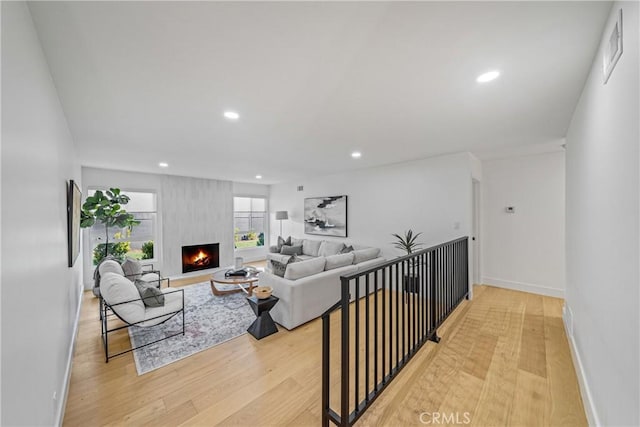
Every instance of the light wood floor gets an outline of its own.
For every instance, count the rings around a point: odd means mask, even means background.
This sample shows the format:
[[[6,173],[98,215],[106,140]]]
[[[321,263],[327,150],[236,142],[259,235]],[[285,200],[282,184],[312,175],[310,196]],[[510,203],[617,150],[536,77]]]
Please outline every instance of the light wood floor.
[[[472,425],[486,426],[509,425],[517,426],[550,425],[556,426],[587,425],[561,316],[562,300],[486,286],[475,286],[475,300],[463,302],[439,330],[440,344],[427,343],[357,423],[363,426],[421,425],[420,417],[438,426],[432,414],[437,413],[450,417],[456,413],[461,424],[469,418]],[[106,425],[239,425],[254,426],[267,425],[318,426],[321,418],[321,322],[317,319],[290,332],[281,327],[278,333],[257,342],[248,334],[142,376],[137,376],[131,353],[104,363],[96,299],[88,292],[84,297],[80,327],[64,423],[69,426]],[[115,347],[127,345],[125,331],[119,341],[114,339]],[[187,283],[172,280],[174,287]],[[338,335],[331,336],[339,349]],[[332,407],[339,407],[334,393]],[[337,371],[332,377],[332,383],[337,384]]]

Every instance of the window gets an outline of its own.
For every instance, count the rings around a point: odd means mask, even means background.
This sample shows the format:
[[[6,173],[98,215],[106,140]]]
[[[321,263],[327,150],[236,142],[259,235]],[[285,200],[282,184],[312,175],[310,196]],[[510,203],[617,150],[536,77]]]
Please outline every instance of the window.
[[[234,234],[235,248],[239,249],[264,246],[266,222],[266,202],[265,198],[234,197]]]
[[[122,190],[122,193],[130,197],[130,202],[122,207],[131,214],[141,223],[130,231],[114,227],[109,229],[109,254],[113,255],[122,260],[126,257],[147,260],[155,259],[154,244],[156,237],[157,205],[156,193],[146,192],[138,192]],[[104,224],[98,223],[91,227],[89,235],[92,260],[95,266],[104,257],[106,232]],[[89,195],[93,195],[96,190],[88,190]]]

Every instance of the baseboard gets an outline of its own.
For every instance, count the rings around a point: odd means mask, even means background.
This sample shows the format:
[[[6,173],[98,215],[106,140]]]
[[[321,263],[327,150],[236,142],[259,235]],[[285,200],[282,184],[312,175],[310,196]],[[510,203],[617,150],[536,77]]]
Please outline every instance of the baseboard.
[[[244,263],[259,261],[262,261],[266,259],[266,254],[257,254],[259,255],[249,256],[243,256]]]
[[[75,351],[75,346],[79,329],[79,323],[83,299],[83,294],[85,290],[81,285],[78,303],[78,307],[74,321],[72,337],[69,349],[69,354],[64,376],[63,388],[62,388],[58,406],[56,410],[57,411],[56,422],[57,427],[62,426],[68,395],[71,376],[73,358]]]
[[[564,289],[552,288],[539,285],[519,282],[505,280],[489,277],[483,277],[482,280],[483,284],[492,285],[498,287],[514,290],[538,294],[553,297],[564,298]]]
[[[601,425],[593,400],[592,396],[586,377],[584,369],[574,338],[570,325],[568,325],[568,317],[570,317],[571,310],[566,303],[563,307],[563,323],[569,344],[570,350],[576,373],[587,419],[589,426],[594,427],[600,427]]]

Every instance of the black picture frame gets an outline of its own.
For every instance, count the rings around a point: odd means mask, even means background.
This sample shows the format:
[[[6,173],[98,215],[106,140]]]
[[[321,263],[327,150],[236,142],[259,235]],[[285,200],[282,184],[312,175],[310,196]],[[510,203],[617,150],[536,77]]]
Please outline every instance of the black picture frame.
[[[338,196],[332,196],[304,198],[304,234],[338,237],[348,237],[348,228],[347,224],[348,214],[348,199],[347,195],[342,195]]]
[[[70,180],[67,189],[67,214],[68,236],[68,267],[73,267],[74,264],[80,252],[80,230],[81,208],[82,193],[74,180]]]

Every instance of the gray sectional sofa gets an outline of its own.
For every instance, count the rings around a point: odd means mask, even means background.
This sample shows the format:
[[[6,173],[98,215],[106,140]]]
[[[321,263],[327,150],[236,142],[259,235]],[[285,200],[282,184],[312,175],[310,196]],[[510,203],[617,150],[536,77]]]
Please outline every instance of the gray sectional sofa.
[[[268,262],[266,270],[260,274],[260,286],[272,286],[273,292],[280,300],[270,312],[276,322],[290,330],[318,317],[334,304],[340,300],[340,277],[371,268],[386,261],[380,254],[380,249],[356,245],[352,245],[353,251],[341,253],[345,247],[344,243],[306,239],[292,239],[293,247],[302,246],[302,254],[296,255],[296,262],[290,263],[292,255],[276,253],[277,248],[273,247],[267,257]],[[275,273],[276,262],[286,266],[283,277]]]

